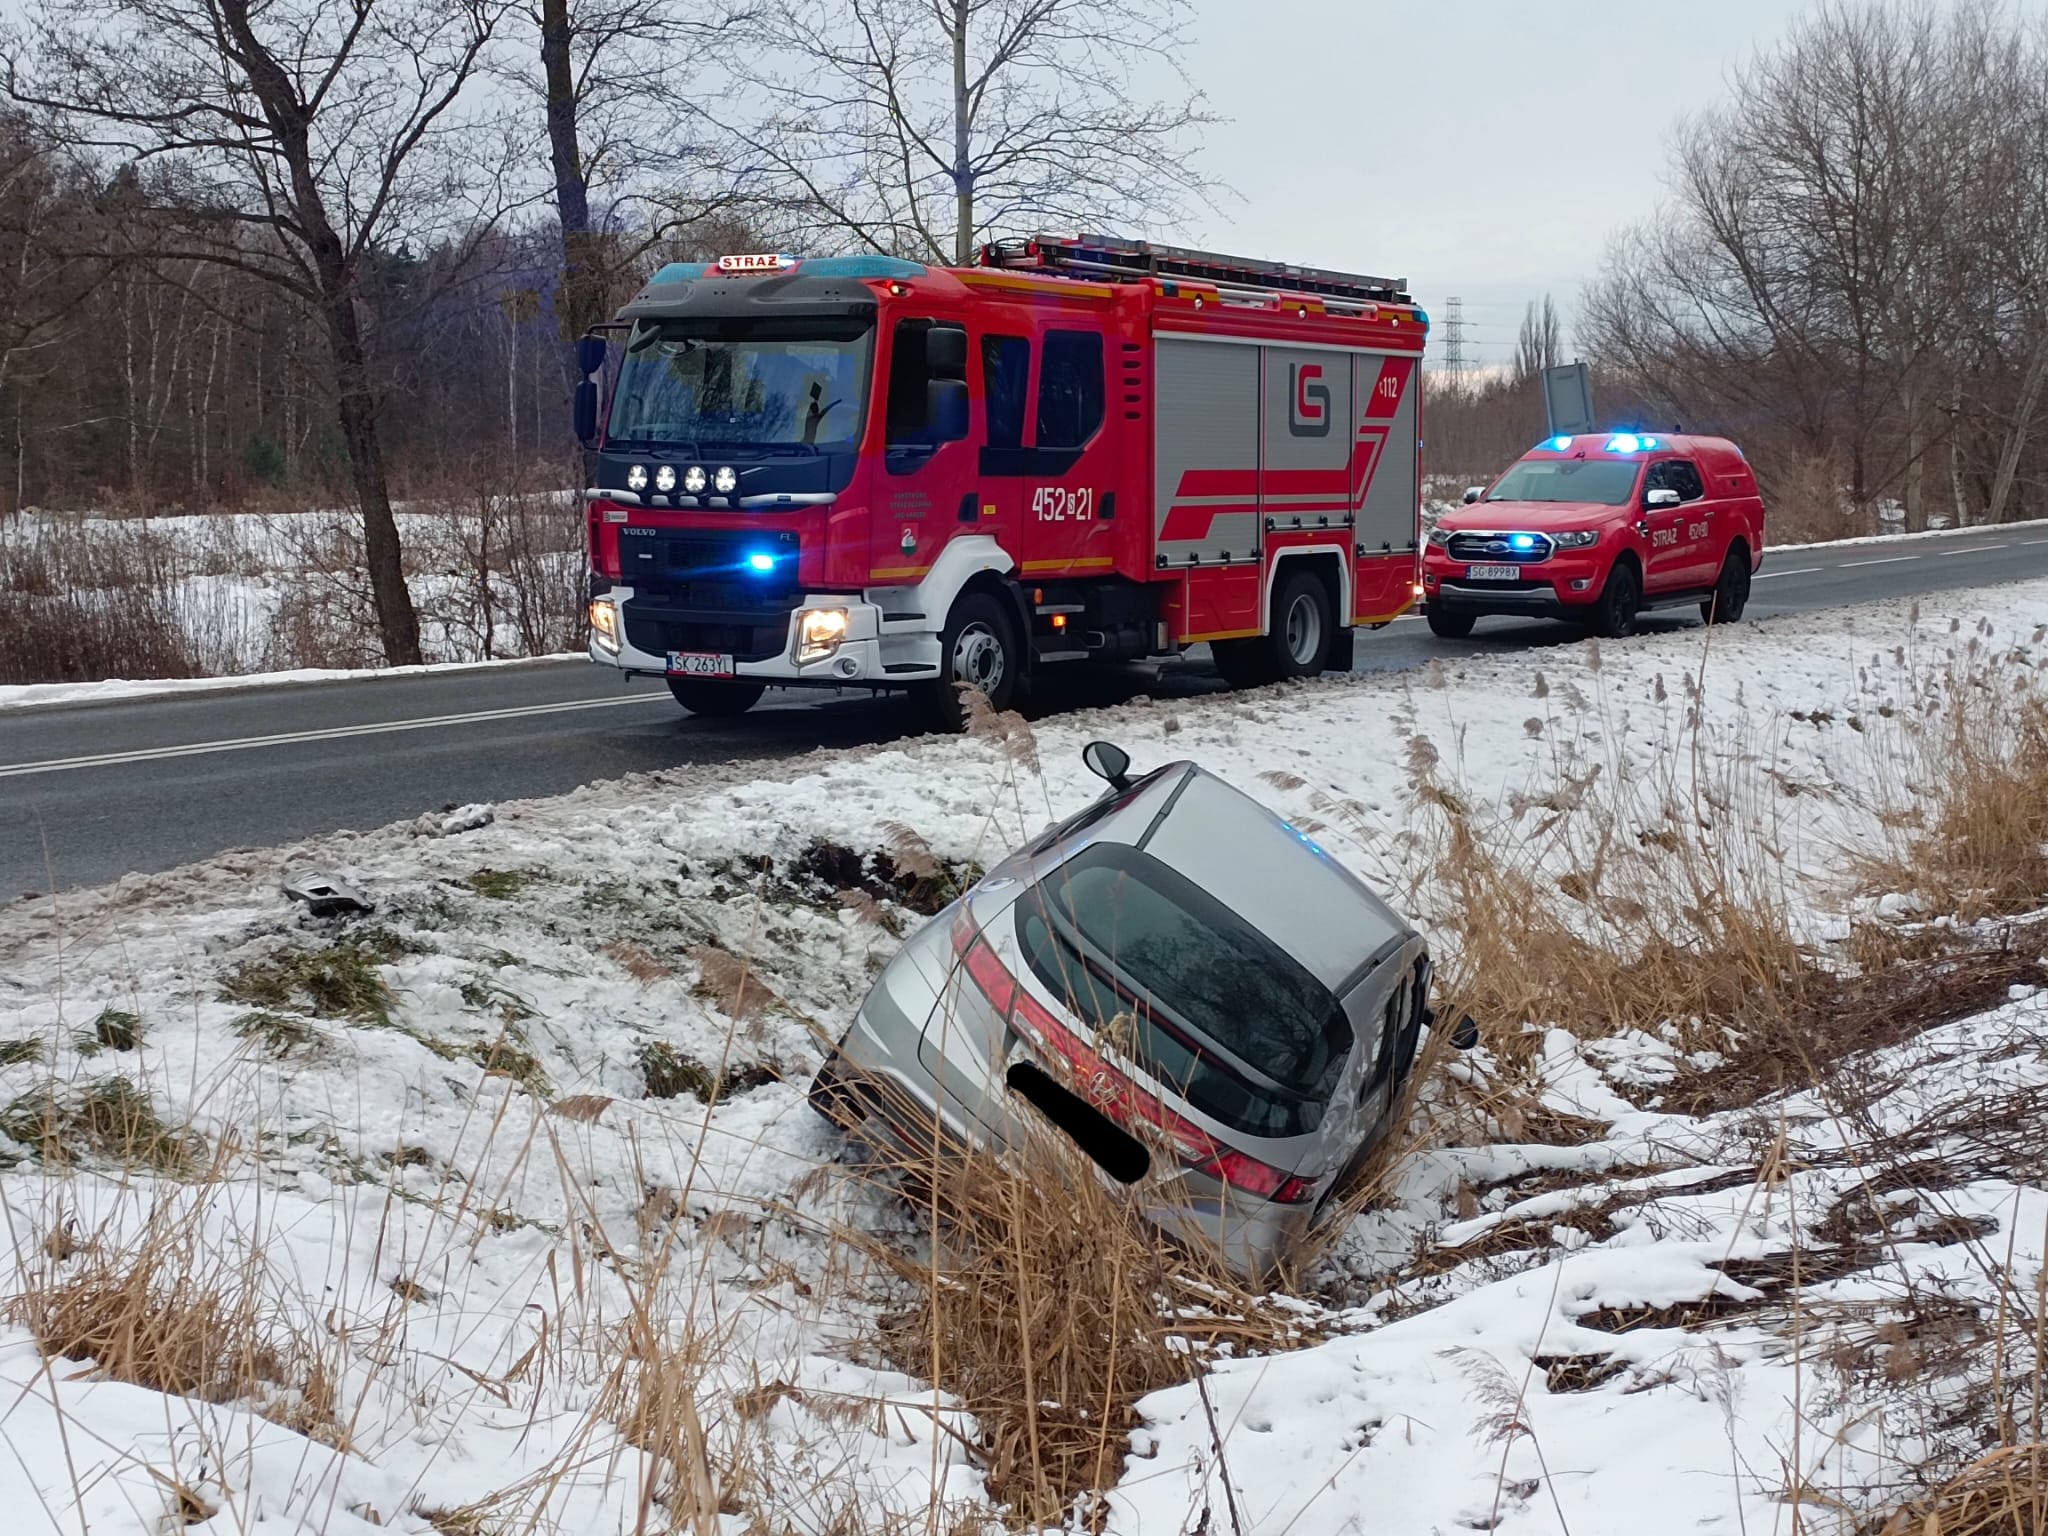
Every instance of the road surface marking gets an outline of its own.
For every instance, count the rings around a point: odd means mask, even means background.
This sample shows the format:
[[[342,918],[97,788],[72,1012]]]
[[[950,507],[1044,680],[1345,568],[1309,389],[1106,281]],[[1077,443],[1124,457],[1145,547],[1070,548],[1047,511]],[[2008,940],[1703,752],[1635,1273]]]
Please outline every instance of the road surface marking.
[[[1953,550],[1939,551],[1937,557],[1950,557],[1990,551],[2007,548],[2007,543],[1972,546],[1966,548]]]
[[[1846,562],[1837,568],[1841,569],[1847,569],[1913,561],[1923,557],[1916,555],[1907,555],[1877,559]]]
[[[2044,544],[2048,544],[2048,539],[2026,539],[2018,542],[2026,546],[2036,546]]]
[[[1792,576],[1817,573],[1825,569],[1821,567],[1809,567],[1783,570],[1777,570],[1756,573],[1753,580],[1771,579],[1775,577]]]
[[[374,722],[253,737],[228,739],[0,766],[0,778],[5,778],[316,741],[321,741],[635,704],[659,704],[672,707],[668,699],[652,695],[562,702],[384,722]]]

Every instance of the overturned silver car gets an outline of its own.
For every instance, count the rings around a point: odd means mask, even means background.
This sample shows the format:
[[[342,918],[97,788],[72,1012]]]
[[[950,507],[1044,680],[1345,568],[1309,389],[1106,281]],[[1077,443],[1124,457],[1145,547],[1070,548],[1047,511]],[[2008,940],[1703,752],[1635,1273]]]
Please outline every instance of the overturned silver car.
[[[1098,741],[1083,756],[1111,786],[1100,799],[1011,856],[910,939],[881,975],[812,1086],[812,1104],[840,1125],[874,1125],[912,1149],[961,1143],[998,1156],[1051,1126],[1066,1134],[1170,1236],[1216,1246],[1234,1269],[1261,1274],[1296,1251],[1326,1202],[1386,1134],[1430,1013],[1431,964],[1423,938],[1368,887],[1281,818],[1193,763],[1174,763],[1132,780],[1123,751]]]

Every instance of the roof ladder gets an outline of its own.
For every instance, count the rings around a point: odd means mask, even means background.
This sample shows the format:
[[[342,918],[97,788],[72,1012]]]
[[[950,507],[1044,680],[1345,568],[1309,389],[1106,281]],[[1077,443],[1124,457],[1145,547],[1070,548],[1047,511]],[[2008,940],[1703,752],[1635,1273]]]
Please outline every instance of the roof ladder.
[[[1060,236],[1040,234],[1025,241],[995,241],[980,248],[981,266],[1107,281],[1178,278],[1212,284],[1220,289],[1253,293],[1305,293],[1354,302],[1412,303],[1405,280],[1329,271],[1091,234]]]

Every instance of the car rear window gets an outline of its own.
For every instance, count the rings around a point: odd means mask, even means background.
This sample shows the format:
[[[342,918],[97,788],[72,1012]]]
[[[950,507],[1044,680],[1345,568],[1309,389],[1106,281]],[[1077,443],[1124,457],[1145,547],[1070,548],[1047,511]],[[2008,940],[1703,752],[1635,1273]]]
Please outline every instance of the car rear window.
[[[1628,503],[1640,468],[1636,460],[1581,460],[1526,460],[1513,465],[1486,495],[1485,501],[1551,502],[1620,505]]]
[[[1156,859],[1125,844],[1098,844],[1040,881],[1020,907],[1020,939],[1033,973],[1098,1031],[1121,1017],[1133,1034],[1125,1046],[1157,1078],[1180,1085],[1189,1102],[1230,1124],[1272,1136],[1312,1129],[1338,1080],[1353,1038],[1347,1017],[1327,987],[1250,924]]]

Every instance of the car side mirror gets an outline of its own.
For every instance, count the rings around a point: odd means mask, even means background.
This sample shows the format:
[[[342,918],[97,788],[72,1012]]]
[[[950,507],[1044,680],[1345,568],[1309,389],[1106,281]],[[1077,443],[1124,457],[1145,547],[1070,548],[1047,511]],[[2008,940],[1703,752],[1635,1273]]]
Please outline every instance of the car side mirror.
[[[1470,505],[1479,501],[1484,494],[1484,486],[1468,486],[1463,493],[1463,504]]]
[[[1671,507],[1679,505],[1681,501],[1680,493],[1674,489],[1660,487],[1647,492],[1644,499],[1645,506],[1652,508]]]
[[[595,447],[598,433],[598,388],[594,379],[585,375],[575,386],[573,401],[573,414],[575,435],[582,446],[587,449]]]
[[[935,443],[956,441],[966,437],[968,430],[969,404],[968,387],[963,379],[935,378],[927,382],[926,417],[929,439]]]
[[[1099,740],[1090,742],[1084,747],[1082,755],[1084,763],[1090,770],[1109,784],[1113,790],[1122,791],[1129,786],[1130,757],[1126,751],[1111,743]]]
[[[1453,1027],[1450,1036],[1450,1043],[1456,1050],[1465,1051],[1475,1048],[1479,1042],[1479,1032],[1475,1021],[1469,1013],[1463,1015]]]

